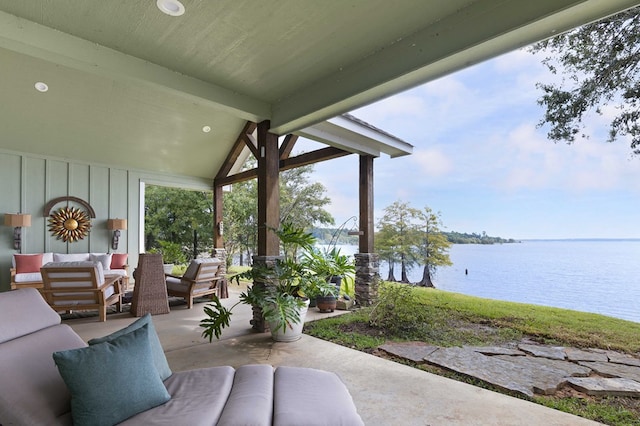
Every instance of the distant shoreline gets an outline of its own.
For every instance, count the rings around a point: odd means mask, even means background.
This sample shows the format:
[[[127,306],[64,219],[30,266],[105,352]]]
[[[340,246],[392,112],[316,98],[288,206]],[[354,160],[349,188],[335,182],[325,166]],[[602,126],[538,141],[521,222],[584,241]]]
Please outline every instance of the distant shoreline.
[[[542,238],[540,239],[520,239],[517,241],[526,242],[535,242],[539,241],[542,242],[549,242],[556,241],[569,242],[574,241],[578,242],[583,241],[587,242],[608,241],[614,241],[618,242],[623,241],[637,242],[640,241],[640,238],[550,238],[546,239]]]

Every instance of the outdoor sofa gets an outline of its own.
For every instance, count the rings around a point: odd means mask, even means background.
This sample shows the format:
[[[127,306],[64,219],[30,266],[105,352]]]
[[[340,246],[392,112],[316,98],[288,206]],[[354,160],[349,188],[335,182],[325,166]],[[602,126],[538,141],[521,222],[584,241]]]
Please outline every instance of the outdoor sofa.
[[[26,288],[0,294],[0,425],[110,425],[114,424],[135,425],[363,425],[347,388],[335,373],[307,368],[262,365],[246,365],[235,369],[229,366],[215,367],[173,373],[170,369],[149,315],[140,318],[124,329],[103,338],[89,340],[89,346],[67,324],[61,324],[60,316],[49,307],[36,289]]]
[[[22,254],[14,254],[12,258],[12,266],[10,269],[10,287],[12,290],[26,287],[43,288],[43,283],[40,268],[50,262],[65,262],[96,261],[101,263],[104,271],[104,275],[117,275],[121,277],[123,286],[122,291],[126,291],[129,283],[129,272],[127,262],[127,253],[72,253],[74,254],[45,252],[46,253]]]

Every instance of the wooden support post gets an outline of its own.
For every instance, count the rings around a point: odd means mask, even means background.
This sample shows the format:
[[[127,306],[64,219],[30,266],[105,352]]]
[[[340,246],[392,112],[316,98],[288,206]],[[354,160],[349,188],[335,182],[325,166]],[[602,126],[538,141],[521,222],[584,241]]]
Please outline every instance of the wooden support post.
[[[359,229],[362,233],[359,239],[359,253],[373,253],[374,247],[374,222],[373,211],[374,213],[373,196],[374,192],[373,185],[373,165],[374,157],[370,155],[360,155],[359,162]]]
[[[222,185],[217,184],[215,179],[214,182],[213,202],[214,214],[214,228],[213,232],[214,238],[214,248],[220,249],[224,249],[224,240],[223,236],[224,232],[223,215],[223,189]]]
[[[278,136],[269,132],[270,121],[266,120],[258,124],[258,159],[258,242],[257,252],[258,256],[277,256],[279,252],[279,241],[277,236],[270,228],[277,229],[279,225],[279,157]]]

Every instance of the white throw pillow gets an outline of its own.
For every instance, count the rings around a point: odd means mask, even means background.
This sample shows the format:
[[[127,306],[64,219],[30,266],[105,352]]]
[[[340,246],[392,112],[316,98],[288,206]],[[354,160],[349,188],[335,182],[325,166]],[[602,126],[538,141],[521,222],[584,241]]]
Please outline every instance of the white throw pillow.
[[[112,254],[109,253],[105,254],[91,253],[90,256],[90,260],[92,261],[99,262],[102,264],[103,270],[110,270],[111,268]]]

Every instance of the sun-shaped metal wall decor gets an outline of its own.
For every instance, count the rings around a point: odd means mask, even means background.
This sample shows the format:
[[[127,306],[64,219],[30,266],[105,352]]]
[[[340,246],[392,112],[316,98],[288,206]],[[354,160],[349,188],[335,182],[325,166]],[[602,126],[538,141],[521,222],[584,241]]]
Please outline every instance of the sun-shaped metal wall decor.
[[[85,211],[72,207],[65,207],[59,209],[51,214],[49,220],[49,228],[53,235],[65,242],[74,242],[82,239],[89,234],[91,224],[90,217]]]

